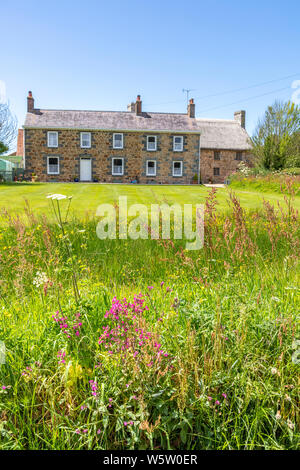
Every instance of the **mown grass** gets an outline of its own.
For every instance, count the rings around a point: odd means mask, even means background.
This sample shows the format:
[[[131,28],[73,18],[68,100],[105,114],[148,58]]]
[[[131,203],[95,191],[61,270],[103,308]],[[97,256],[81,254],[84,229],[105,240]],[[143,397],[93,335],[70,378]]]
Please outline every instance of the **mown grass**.
[[[210,191],[209,187],[193,185],[186,186],[176,185],[133,185],[66,183],[12,183],[10,184],[0,184],[0,207],[4,208],[14,215],[23,215],[25,202],[29,200],[32,211],[37,215],[46,214],[50,219],[49,206],[46,195],[56,193],[63,194],[74,197],[70,212],[79,219],[93,218],[100,203],[117,203],[119,196],[128,196],[128,205],[138,203],[147,205],[165,202],[170,203],[189,204],[204,203]],[[274,203],[284,202],[284,197],[280,189],[280,184],[276,182],[276,188],[268,188],[268,181],[266,178],[265,183],[261,182],[259,188],[252,184],[246,186],[246,181],[232,182],[232,186],[240,200],[241,206],[249,211],[261,208],[264,200]],[[229,187],[219,188],[217,192],[218,210],[223,211],[229,211],[228,198],[231,185]],[[299,195],[295,197],[294,204],[296,208],[300,210],[300,199]]]
[[[269,203],[250,213],[244,212],[234,194],[227,202],[230,213],[219,211],[213,190],[206,199],[205,220],[205,247],[198,251],[185,251],[185,240],[99,240],[96,235],[96,220],[70,219],[64,226],[64,234],[56,224],[27,210],[27,222],[3,213],[0,241],[0,338],[6,345],[6,364],[0,366],[0,449],[299,449],[299,366],[295,360],[295,341],[299,336],[299,220],[289,195],[282,211]],[[141,329],[149,335],[142,346],[137,346],[134,329],[129,327],[124,337],[140,352],[136,357],[120,348],[120,343],[98,344],[105,327],[122,329],[122,322],[104,314],[111,309],[113,298],[133,300],[140,292],[148,308],[133,318],[129,315],[125,322],[138,322],[138,333]],[[68,336],[52,316],[66,316]],[[73,275],[79,288],[80,300],[75,300]],[[155,348],[158,341],[164,354],[158,357]]]

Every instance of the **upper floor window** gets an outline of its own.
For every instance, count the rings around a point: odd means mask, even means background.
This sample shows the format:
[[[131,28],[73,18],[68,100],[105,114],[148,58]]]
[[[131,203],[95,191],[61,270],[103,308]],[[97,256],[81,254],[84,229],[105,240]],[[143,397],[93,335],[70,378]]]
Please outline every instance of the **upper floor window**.
[[[214,160],[220,160],[221,157],[220,152],[221,151],[214,151]]]
[[[89,132],[81,132],[80,134],[81,144],[81,148],[90,148],[91,146],[91,133]]]
[[[183,151],[183,137],[181,136],[174,136],[173,139],[173,150],[176,151]]]
[[[156,176],[156,161],[151,160],[147,160],[146,165],[146,175],[149,176]]]
[[[156,151],[157,149],[157,137],[155,136],[147,136],[147,150],[150,151]]]
[[[236,156],[235,159],[239,161],[242,161],[243,159],[243,157],[242,152],[238,151],[240,152],[236,152]]]
[[[47,133],[48,147],[58,147],[58,132],[56,131],[50,131]]]
[[[113,148],[116,149],[122,149],[123,147],[123,134],[121,133],[117,133],[113,134]]]
[[[53,175],[59,174],[59,157],[48,157],[47,160],[47,174],[52,175]]]
[[[214,176],[219,176],[220,174],[220,168],[216,167],[215,168],[214,166],[213,171]]]
[[[174,161],[173,164],[173,176],[182,176],[182,167],[183,165],[182,161]]]
[[[123,158],[113,158],[112,161],[112,175],[116,175],[121,176],[124,174],[124,163]]]

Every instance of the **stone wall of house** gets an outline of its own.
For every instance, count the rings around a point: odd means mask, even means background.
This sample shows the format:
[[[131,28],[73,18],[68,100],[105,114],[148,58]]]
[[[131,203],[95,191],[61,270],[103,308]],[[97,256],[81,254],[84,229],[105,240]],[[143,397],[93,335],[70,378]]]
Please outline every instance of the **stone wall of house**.
[[[43,182],[50,181],[73,182],[75,178],[80,179],[80,158],[92,158],[92,181],[128,183],[136,179],[142,184],[191,184],[198,170],[199,146],[199,134],[182,134],[184,143],[182,152],[173,152],[173,138],[175,134],[161,133],[123,132],[123,149],[113,149],[113,132],[105,131],[91,131],[91,148],[85,149],[80,147],[80,130],[58,130],[58,148],[49,148],[47,144],[47,130],[39,129],[25,129],[25,163],[27,171],[36,173],[38,180]],[[234,171],[239,163],[236,159],[236,152],[225,150],[220,152],[220,160],[214,160],[214,150],[201,149],[201,174],[202,182],[206,183],[210,181],[217,183],[223,183],[230,173]],[[60,175],[47,175],[47,156],[59,156]],[[112,161],[113,157],[124,158],[124,176],[112,176]],[[183,161],[183,172],[181,177],[174,177],[172,173],[173,161]],[[157,151],[147,151],[147,135],[157,135]],[[156,160],[156,176],[146,176],[146,164],[147,160]],[[219,168],[219,175],[215,174],[214,168]]]
[[[202,183],[223,183],[232,173],[236,171],[241,161],[244,161],[248,166],[252,165],[251,159],[251,155],[247,151],[243,151],[238,152],[233,150],[220,150],[216,151],[209,149],[201,149],[201,155],[200,159],[201,163],[201,179]]]

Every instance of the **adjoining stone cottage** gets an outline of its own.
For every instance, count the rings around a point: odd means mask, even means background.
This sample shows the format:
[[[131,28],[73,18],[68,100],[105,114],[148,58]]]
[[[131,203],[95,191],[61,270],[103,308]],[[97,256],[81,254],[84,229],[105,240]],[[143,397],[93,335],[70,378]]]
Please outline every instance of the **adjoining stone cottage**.
[[[27,113],[24,126],[24,162],[26,171],[35,173],[39,181],[68,182],[74,181],[118,183],[187,184],[200,181],[204,183],[223,183],[237,168],[241,160],[251,164],[251,156],[249,152],[251,148],[249,137],[245,129],[245,111],[235,112],[233,120],[201,119],[195,117],[195,104],[193,98],[189,101],[187,113],[159,113],[143,111],[141,98],[138,94],[136,101],[129,104],[126,111],[93,111],[40,109],[34,107],[34,99],[30,90],[27,99]]]

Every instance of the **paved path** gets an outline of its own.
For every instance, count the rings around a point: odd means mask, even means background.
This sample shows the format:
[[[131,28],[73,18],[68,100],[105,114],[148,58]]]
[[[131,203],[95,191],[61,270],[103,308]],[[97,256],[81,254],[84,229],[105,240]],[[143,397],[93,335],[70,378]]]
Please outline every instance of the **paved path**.
[[[225,187],[225,184],[204,184],[204,186],[208,187],[223,188]]]

